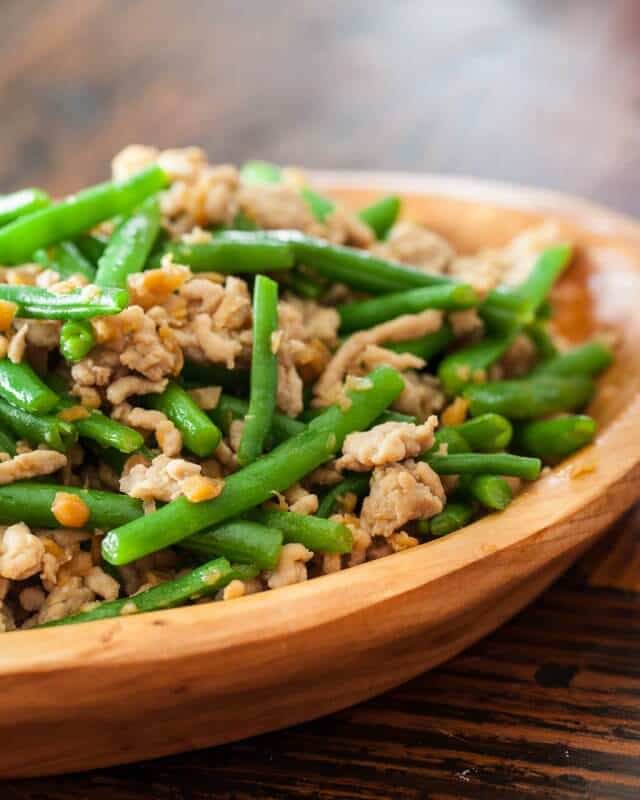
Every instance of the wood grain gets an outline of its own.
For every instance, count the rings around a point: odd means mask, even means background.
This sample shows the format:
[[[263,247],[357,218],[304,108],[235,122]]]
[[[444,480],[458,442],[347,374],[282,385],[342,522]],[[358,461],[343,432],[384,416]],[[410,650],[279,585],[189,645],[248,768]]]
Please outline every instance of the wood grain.
[[[106,162],[121,145],[136,140],[162,144],[203,143],[215,158],[239,161],[249,154],[312,165],[440,171],[519,181],[573,191],[635,214],[640,213],[637,185],[640,121],[638,98],[640,6],[633,0],[565,2],[490,0],[451,0],[443,4],[367,2],[328,0],[287,3],[127,0],[3,0],[0,51],[0,191],[38,182],[58,193],[106,176]],[[639,793],[637,702],[639,672],[638,594],[587,587],[585,573],[576,570],[509,625],[448,665],[351,711],[252,741],[150,763],[70,777],[3,784],[3,797],[33,800],[66,798],[196,800],[207,798],[584,798],[636,798]],[[597,585],[633,585],[640,524],[633,514],[623,519],[586,563]],[[591,732],[589,747],[582,746],[581,731]],[[395,706],[403,707],[403,721],[394,716]]]

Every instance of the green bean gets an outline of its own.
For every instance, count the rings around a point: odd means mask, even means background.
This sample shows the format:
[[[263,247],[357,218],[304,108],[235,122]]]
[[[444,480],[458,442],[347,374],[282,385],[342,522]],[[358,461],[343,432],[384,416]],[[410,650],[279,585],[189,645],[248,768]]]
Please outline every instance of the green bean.
[[[10,434],[4,429],[0,428],[0,453],[5,453],[12,457],[16,454],[16,444],[14,440]]]
[[[215,409],[209,411],[209,415],[225,434],[228,433],[231,422],[235,419],[240,419],[246,417],[249,407],[249,403],[243,399],[228,395],[222,394]],[[273,416],[270,431],[270,435],[278,444],[304,431],[306,427],[305,423],[277,412]]]
[[[95,344],[95,336],[93,328],[88,320],[75,320],[64,323],[60,331],[59,349],[64,359],[71,362],[77,362],[86,356],[93,348]]]
[[[570,262],[572,254],[571,247],[567,245],[558,245],[545,249],[538,257],[527,279],[516,287],[503,286],[493,290],[482,305],[480,310],[484,320],[491,329],[504,333],[508,332],[533,322],[540,307],[545,301],[552,286]]]
[[[373,426],[383,424],[389,422],[397,422],[413,424],[417,424],[417,418],[411,415],[405,414],[392,410],[386,410],[375,420]]]
[[[315,515],[320,518],[328,518],[334,513],[338,501],[348,493],[353,493],[360,497],[368,493],[370,476],[368,473],[349,476],[328,491],[322,499]]]
[[[431,454],[437,454],[444,444],[447,447],[446,454],[468,453],[471,448],[462,434],[458,432],[455,428],[445,426],[436,431],[434,437],[434,444],[428,452]]]
[[[556,376],[560,377],[583,376],[594,376],[609,366],[613,360],[613,355],[610,348],[602,342],[592,341],[563,352],[539,365],[533,370],[532,375]]]
[[[359,301],[339,306],[337,309],[341,319],[341,331],[348,333],[361,329],[368,328],[404,314],[415,314],[427,309],[460,310],[470,308],[478,303],[477,295],[469,284],[450,284],[446,285],[419,288],[380,296],[372,299]]]
[[[194,454],[204,458],[212,454],[220,442],[221,434],[219,429],[189,395],[175,382],[170,382],[162,393],[147,395],[145,399],[145,404],[152,408],[163,412],[175,425],[181,433],[184,445],[188,449]]]
[[[278,327],[278,286],[273,280],[259,274],[255,280],[253,298],[253,327],[250,394],[249,408],[245,419],[237,456],[240,465],[247,465],[256,459],[263,451],[265,440],[271,428],[275,410],[278,379],[277,356],[273,346],[273,337]]]
[[[0,299],[15,303],[18,307],[17,316],[24,318],[77,320],[120,313],[129,304],[129,293],[120,289],[100,289],[91,286],[78,290],[62,294],[57,294],[35,286],[0,284]]]
[[[124,180],[104,183],[82,191],[59,202],[19,218],[0,229],[0,263],[17,264],[26,262],[33,252],[43,247],[78,236],[103,221],[128,212],[140,204],[145,198],[163,188],[168,180],[163,170],[154,165]]]
[[[249,160],[242,165],[239,172],[240,178],[243,183],[252,185],[261,184],[277,184],[281,182],[282,174],[282,170],[278,165],[268,162],[260,160]]]
[[[530,338],[534,345],[540,359],[545,360],[550,359],[558,355],[558,351],[545,323],[538,318],[533,322],[526,326],[525,331],[526,335]]]
[[[303,515],[288,511],[261,508],[249,513],[249,518],[281,532],[284,542],[299,542],[312,551],[334,553],[350,553],[353,547],[353,537],[349,528],[344,524],[317,516]]]
[[[60,524],[51,510],[57,493],[63,492],[75,495],[81,498],[90,511],[87,527],[92,528],[106,529],[129,522],[143,515],[142,505],[141,501],[123,494],[98,490],[82,489],[75,487],[35,481],[24,481],[0,487],[0,519],[4,525],[22,521],[33,527],[59,528]]]
[[[312,279],[309,275],[298,268],[294,268],[288,275],[287,285],[293,292],[302,297],[309,299],[317,299],[322,296],[326,290],[327,286],[321,283],[317,280]]]
[[[384,344],[384,347],[399,353],[409,353],[414,355],[427,361],[447,348],[454,338],[453,332],[449,323],[444,323],[437,331],[420,338],[398,342],[388,342]]]
[[[581,376],[563,378],[554,376],[542,375],[520,380],[500,381],[468,386],[464,391],[464,395],[470,402],[470,411],[473,416],[491,412],[500,414],[511,419],[524,419],[542,416],[563,411],[573,411],[586,405],[594,391],[594,384],[589,378]]]
[[[502,453],[489,454],[479,453],[463,453],[448,455],[427,455],[422,458],[439,474],[492,474],[514,476],[529,480],[534,480],[538,478],[541,468],[541,461],[537,458],[532,458]]]
[[[176,262],[190,267],[193,272],[210,271],[227,274],[258,273],[272,272],[290,269],[294,263],[293,253],[287,244],[268,237],[264,232],[224,231],[215,235],[210,241],[193,244],[182,242],[172,243],[167,246],[166,251],[172,253]]]
[[[508,348],[513,340],[510,336],[496,338],[487,338],[475,344],[470,345],[454,352],[444,358],[441,362],[438,369],[438,376],[447,395],[451,397],[458,395],[467,384],[485,380],[487,371],[491,365],[497,361]]]
[[[52,416],[37,416],[16,407],[0,399],[0,423],[11,431],[17,438],[26,440],[33,445],[44,444],[58,451],[65,452],[77,440],[77,433],[72,425]]]
[[[498,414],[488,413],[470,419],[452,427],[465,438],[472,450],[488,452],[500,451],[506,449],[512,439],[513,427],[508,419]]]
[[[27,362],[15,363],[6,358],[0,360],[0,396],[13,405],[26,411],[36,414],[44,414],[51,410],[59,401],[58,396],[42,381]]]
[[[230,370],[222,366],[208,363],[202,364],[186,360],[184,364],[181,376],[185,382],[194,386],[220,386],[229,390],[244,390],[248,388],[249,382],[249,374],[247,370],[241,369]]]
[[[4,195],[0,195],[0,227],[16,219],[46,206],[50,203],[50,197],[44,190],[37,188],[28,188]]]
[[[95,442],[104,448],[112,448],[121,453],[130,454],[142,448],[144,444],[144,440],[141,434],[136,430],[108,417],[98,410],[89,410],[87,416],[76,420],[72,423],[81,438],[90,440]],[[62,394],[58,408],[65,409],[77,405],[77,401],[69,396]]]
[[[88,622],[176,607],[192,599],[211,594],[223,588],[235,579],[247,580],[258,574],[258,569],[244,565],[230,565],[225,558],[218,558],[196,568],[192,571],[173,580],[165,582],[130,597],[103,602],[90,610],[42,624],[37,627],[48,627]]]
[[[55,270],[63,281],[75,275],[83,275],[91,283],[95,277],[95,268],[85,257],[75,243],[70,240],[47,248],[43,248],[35,252],[32,259],[46,268]]]
[[[103,234],[99,233],[85,233],[75,238],[74,242],[81,253],[88,262],[95,267],[106,248],[109,238]]]
[[[216,528],[197,533],[181,541],[180,546],[205,557],[222,556],[230,560],[248,564],[254,564],[261,569],[273,570],[277,566],[282,548],[283,535],[280,531],[256,522],[247,520],[236,520],[224,524]]]
[[[350,407],[343,411],[336,406],[328,408],[323,415],[310,423],[305,431],[280,445],[268,454],[226,478],[223,491],[217,498],[199,503],[190,503],[184,496],[174,500],[152,514],[109,532],[102,542],[102,551],[105,559],[116,565],[128,563],[142,556],[173,544],[202,529],[225,521],[261,504],[276,492],[285,490],[333,456],[341,447],[345,437],[352,431],[366,429],[371,423],[402,391],[403,381],[396,371],[387,367],[381,367],[370,374],[366,388],[349,392]]]
[[[373,203],[360,211],[359,216],[361,220],[371,227],[379,240],[384,239],[390,229],[396,222],[400,209],[401,202],[398,196],[394,195],[388,195]]]
[[[557,460],[565,457],[593,441],[597,431],[597,422],[592,418],[585,415],[573,415],[544,420],[532,421],[521,426],[517,431],[517,441],[522,450],[530,454],[546,460]]]
[[[148,198],[129,216],[124,219],[116,228],[98,264],[95,282],[97,286],[126,289],[128,277],[133,274],[142,271],[160,228],[160,211],[157,195]]]
[[[454,500],[448,503],[442,511],[428,520],[424,520],[425,526],[419,525],[420,532],[427,533],[434,537],[438,537],[443,536],[461,528],[468,524],[473,516],[474,508],[472,503]]]
[[[513,496],[511,487],[507,481],[499,475],[491,474],[475,474],[477,475],[462,476],[470,479],[461,482],[460,489],[462,492],[468,494],[483,506],[493,510],[503,510],[511,501]]]
[[[297,231],[285,230],[265,232],[259,236],[287,244],[291,247],[296,262],[312,268],[329,279],[347,284],[355,288],[374,293],[381,292],[392,292],[400,290],[452,283],[450,279],[443,276],[430,273],[377,257],[365,250],[332,244],[325,240],[307,236]]]
[[[335,205],[333,201],[319,194],[307,186],[300,188],[300,194],[307,204],[314,218],[321,222],[325,222],[327,218],[335,209]]]

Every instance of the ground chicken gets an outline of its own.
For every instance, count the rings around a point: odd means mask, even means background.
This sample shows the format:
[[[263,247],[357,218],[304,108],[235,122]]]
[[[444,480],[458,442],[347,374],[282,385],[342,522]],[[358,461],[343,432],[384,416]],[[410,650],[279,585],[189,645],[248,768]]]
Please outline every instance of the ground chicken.
[[[417,267],[433,273],[444,273],[456,254],[454,250],[444,238],[422,226],[416,223],[408,221],[402,221],[394,225],[390,231],[385,242],[376,244],[372,249],[377,255]]]
[[[283,184],[250,184],[241,186],[237,198],[240,210],[260,228],[267,229],[294,229],[306,232],[312,231],[315,226],[315,221],[306,202],[297,189]]]
[[[434,432],[438,423],[437,416],[431,416],[421,425],[399,422],[389,422],[377,425],[367,431],[350,433],[343,444],[343,456],[336,461],[336,468],[357,471],[369,471],[376,467],[412,458],[429,449],[434,444]]]
[[[37,586],[28,586],[21,590],[19,594],[19,601],[21,606],[24,610],[32,613],[39,610],[44,603],[46,595],[42,589]]]
[[[347,560],[347,566],[355,566],[362,563],[366,560],[367,551],[371,543],[371,536],[367,529],[361,523],[356,515],[349,513],[335,514],[329,519],[346,525],[350,530],[353,537],[353,546]]]
[[[95,594],[84,583],[84,579],[79,576],[72,576],[65,583],[55,587],[47,596],[37,615],[36,622],[40,624],[60,619],[81,610],[84,605],[94,600]]]
[[[132,396],[136,396],[161,393],[166,389],[168,382],[166,378],[158,381],[153,381],[133,375],[129,375],[118,379],[109,385],[106,394],[108,400],[115,406],[122,404]]]
[[[319,504],[317,495],[311,493],[299,484],[296,483],[285,492],[284,496],[288,505],[288,511],[302,515],[308,515],[313,514],[317,511]]]
[[[175,499],[183,494],[183,484],[188,478],[201,474],[202,469],[200,465],[181,459],[171,459],[164,455],[159,455],[154,458],[150,465],[138,463],[127,469],[127,464],[120,480],[120,491],[130,496],[145,500],[156,500],[164,502],[168,502]]]
[[[400,395],[395,399],[392,405],[393,409],[402,413],[414,416],[419,420],[425,420],[432,414],[441,410],[445,403],[445,396],[441,388],[440,382],[437,377],[427,373],[418,373],[411,370],[402,373],[404,388]]]
[[[67,458],[64,454],[51,450],[36,450],[16,455],[10,459],[0,463],[0,485],[8,484],[20,480],[24,480],[39,476],[51,474],[66,466]]]
[[[342,206],[338,205],[327,216],[324,221],[323,237],[330,241],[339,244],[343,244],[360,248],[369,248],[375,241],[375,236],[373,230],[359,218],[357,214]]]
[[[15,623],[10,609],[4,603],[0,601],[0,633],[9,632],[15,630]]]
[[[426,463],[408,460],[404,463],[375,468],[372,476],[370,493],[365,499],[362,506],[361,523],[373,535],[388,537],[411,520],[428,518],[442,511],[446,499],[444,490],[438,476]]]
[[[12,336],[7,349],[7,357],[12,363],[16,364],[21,363],[25,355],[29,325],[25,324]]]
[[[447,318],[451,326],[453,333],[456,338],[476,337],[483,333],[484,328],[484,324],[475,308],[460,311],[450,312]]]
[[[182,450],[182,437],[180,432],[162,411],[133,407],[126,403],[122,403],[112,409],[112,418],[132,427],[152,431],[164,455],[170,458],[177,456]]]
[[[291,543],[283,545],[278,564],[275,570],[265,572],[265,576],[270,590],[305,581],[307,578],[307,572],[306,563],[313,557],[313,553],[301,544],[297,543]]]
[[[40,571],[45,550],[40,538],[32,534],[28,526],[23,523],[17,523],[6,528],[0,536],[0,577],[12,580],[23,580],[32,576]]]
[[[89,589],[96,595],[107,601],[117,599],[120,589],[119,583],[111,576],[98,566],[93,566],[89,572],[84,577],[85,586]]]

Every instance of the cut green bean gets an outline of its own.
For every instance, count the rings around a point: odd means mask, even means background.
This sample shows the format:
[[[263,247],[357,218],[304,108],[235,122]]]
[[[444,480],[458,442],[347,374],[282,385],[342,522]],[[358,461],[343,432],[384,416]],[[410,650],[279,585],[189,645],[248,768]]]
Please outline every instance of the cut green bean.
[[[379,240],[384,239],[391,227],[395,224],[400,210],[401,202],[397,195],[388,195],[373,203],[360,211],[359,216],[361,220],[371,227]]]
[[[4,195],[0,195],[0,226],[3,226],[22,216],[26,215],[45,207],[50,203],[50,196],[40,188],[28,188]]]
[[[82,289],[62,294],[57,294],[35,286],[0,284],[0,299],[15,303],[18,307],[17,315],[22,318],[76,320],[118,314],[127,307],[129,300],[128,291],[118,289],[98,288],[94,286],[87,286]]]
[[[471,449],[464,436],[452,427],[445,426],[436,431],[434,437],[434,444],[428,452],[431,454],[437,454],[443,446],[446,445],[446,454],[467,453]]]
[[[295,268],[288,274],[287,286],[296,294],[304,298],[316,300],[321,297],[328,287],[325,283],[313,278],[299,268]]]
[[[48,248],[38,250],[33,256],[33,260],[48,269],[55,270],[63,281],[75,275],[83,275],[89,282],[93,282],[95,275],[95,269],[90,261],[88,261],[74,242],[66,241]]]
[[[348,477],[330,489],[321,500],[317,511],[316,516],[320,518],[329,518],[335,511],[338,503],[347,493],[352,493],[360,497],[364,496],[368,491],[370,478],[370,474],[359,474]]]
[[[88,416],[76,420],[72,423],[81,438],[90,440],[107,449],[112,448],[120,453],[129,454],[139,450],[144,444],[144,439],[139,432],[107,416],[98,410],[88,410]],[[64,409],[77,405],[77,401],[68,395],[62,395],[59,404],[59,408]]]
[[[116,228],[98,264],[95,282],[97,286],[126,289],[128,277],[142,270],[146,262],[160,228],[160,211],[157,195],[147,199],[129,216],[124,219]]]
[[[9,403],[28,412],[36,414],[45,414],[56,406],[59,401],[58,396],[42,381],[27,362],[15,363],[6,358],[0,360],[0,395]]]
[[[125,524],[143,515],[142,502],[126,495],[107,491],[83,489],[75,487],[35,481],[24,481],[0,487],[0,521],[4,524],[11,524],[22,521],[32,527],[59,528],[60,524],[51,510],[56,496],[59,492],[69,493],[80,497],[90,511],[87,527],[103,529]]]
[[[613,355],[611,350],[604,342],[592,341],[561,353],[537,366],[533,371],[532,375],[557,376],[561,377],[582,376],[595,376],[609,366],[613,360]]]
[[[513,426],[507,418],[495,413],[487,413],[470,419],[452,427],[465,438],[472,450],[483,452],[492,452],[505,450],[511,441],[513,433]]]
[[[249,564],[254,564],[261,569],[273,570],[277,566],[282,548],[283,535],[280,531],[254,521],[238,520],[229,522],[211,530],[206,530],[189,537],[180,542],[180,546],[207,558],[214,556],[222,556],[232,561]]]
[[[58,242],[71,239],[89,230],[99,223],[125,213],[136,207],[147,197],[163,188],[167,183],[167,178],[162,169],[154,165],[124,180],[104,183],[82,191],[50,206],[21,217],[0,229],[0,264],[18,264],[26,262],[34,251]]]
[[[268,237],[264,232],[224,231],[215,235],[210,241],[193,244],[182,242],[172,243],[167,246],[166,251],[172,253],[176,263],[188,265],[193,272],[213,271],[225,274],[264,273],[290,269],[294,263],[294,256],[288,245]],[[157,265],[152,259],[152,265]]]
[[[103,254],[110,238],[103,234],[93,233],[86,233],[75,238],[74,242],[84,257],[95,267]]]
[[[176,607],[191,600],[211,594],[223,588],[234,579],[247,580],[258,573],[258,569],[241,565],[232,566],[225,558],[218,558],[196,568],[192,571],[173,580],[165,582],[130,597],[103,602],[90,610],[42,624],[37,627],[48,627],[89,622]]]
[[[300,194],[305,201],[315,219],[321,222],[325,222],[327,218],[335,209],[335,203],[331,200],[323,196],[306,186],[300,188]]]
[[[273,346],[273,337],[278,327],[278,286],[274,281],[262,275],[258,275],[254,284],[253,305],[253,327],[250,393],[249,407],[244,423],[237,457],[240,465],[246,465],[252,462],[262,453],[267,435],[271,428],[275,411],[278,380],[277,356]]]
[[[383,424],[389,422],[397,422],[413,424],[417,424],[417,417],[391,410],[386,410],[375,420],[373,426]]]
[[[409,353],[414,355],[427,361],[445,350],[454,339],[454,335],[450,325],[445,322],[437,331],[420,338],[396,342],[388,342],[384,344],[384,347],[399,353]]]
[[[284,542],[296,542],[302,544],[313,552],[341,553],[350,553],[353,547],[353,536],[349,528],[344,524],[317,516],[297,514],[293,512],[262,508],[249,513],[250,518],[262,524],[281,532]]]
[[[445,357],[441,362],[438,369],[438,376],[447,395],[451,397],[458,395],[467,384],[486,380],[488,368],[499,359],[509,347],[512,341],[512,337],[488,338],[457,351]]]
[[[209,415],[226,435],[229,431],[232,420],[245,418],[249,408],[249,401],[229,395],[222,394],[215,409],[208,411]],[[277,412],[273,416],[270,431],[270,435],[278,444],[304,431],[306,427],[305,423]]]
[[[58,451],[65,452],[77,439],[77,432],[72,425],[53,416],[37,416],[16,407],[0,399],[0,424],[9,429],[17,438],[26,440],[33,445],[44,444]]]
[[[425,526],[418,525],[420,532],[428,533],[434,537],[439,537],[453,532],[467,525],[471,521],[474,511],[474,507],[472,503],[453,500],[448,502],[443,511],[428,520],[424,520]]]
[[[469,410],[473,416],[488,413],[498,413],[510,419],[527,419],[564,411],[571,411],[579,409],[586,405],[593,393],[594,385],[591,379],[582,376],[564,377],[541,375],[521,380],[500,381],[468,386],[464,391],[464,395],[470,402]]]
[[[527,453],[545,460],[557,460],[565,457],[578,450],[594,440],[597,430],[597,423],[593,418],[585,415],[569,415],[546,420],[533,421],[520,426],[517,432],[517,441],[522,450]]]
[[[381,367],[371,373],[361,390],[349,392],[350,406],[344,411],[336,406],[330,407],[319,417],[310,423],[305,431],[280,445],[268,454],[226,478],[223,491],[217,498],[199,503],[191,503],[184,496],[174,500],[152,514],[109,532],[102,542],[103,558],[116,565],[124,564],[175,543],[207,527],[214,526],[259,505],[277,492],[285,490],[333,456],[341,447],[345,437],[352,431],[366,429],[373,421],[401,392],[404,384],[399,374],[391,368]]]
[[[463,453],[448,455],[427,455],[422,458],[439,474],[494,474],[518,477],[528,480],[534,480],[539,477],[541,466],[540,459],[501,453],[490,454],[478,453]]]
[[[486,508],[493,510],[504,510],[511,501],[513,496],[511,487],[507,481],[499,475],[484,474],[466,476],[469,480],[461,482],[460,491],[468,494]]]
[[[239,172],[240,178],[243,183],[252,185],[269,184],[277,184],[281,182],[282,176],[282,171],[279,165],[260,160],[249,160],[242,165]]]
[[[347,333],[374,326],[404,314],[415,314],[427,309],[460,310],[471,308],[478,303],[478,298],[472,287],[466,284],[451,284],[419,288],[380,296],[372,299],[359,301],[337,307],[341,320],[341,332]]]
[[[73,363],[78,361],[85,357],[93,348],[95,344],[95,336],[93,328],[88,320],[75,320],[64,323],[60,331],[59,349],[63,357],[68,361]]]
[[[0,428],[0,453],[5,453],[12,457],[16,454],[16,443],[12,436],[4,429]]]
[[[150,407],[163,412],[175,425],[181,433],[185,447],[195,454],[203,458],[207,457],[212,454],[220,442],[221,434],[218,428],[207,415],[185,391],[176,382],[170,382],[163,393],[147,395],[144,402]]]
[[[545,323],[539,319],[525,327],[525,333],[532,341],[536,349],[538,357],[542,360],[545,361],[558,355],[558,351]]]

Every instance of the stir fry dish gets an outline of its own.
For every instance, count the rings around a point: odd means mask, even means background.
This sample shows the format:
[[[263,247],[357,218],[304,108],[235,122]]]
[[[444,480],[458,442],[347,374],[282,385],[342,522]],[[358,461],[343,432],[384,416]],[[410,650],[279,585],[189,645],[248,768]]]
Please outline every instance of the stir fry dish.
[[[211,165],[200,148],[166,151],[132,145],[114,157],[111,180],[58,201],[36,187],[0,197],[0,631],[84,622],[202,602],[225,601],[332,573],[448,535],[488,513],[500,512],[544,469],[594,440],[597,423],[585,414],[598,374],[613,361],[605,340],[569,347],[554,325],[550,290],[572,260],[572,248],[551,223],[524,232],[503,247],[459,254],[445,238],[404,215],[400,197],[387,196],[356,212],[312,188],[302,171],[254,160],[240,167]]]

